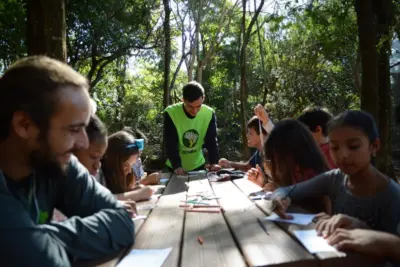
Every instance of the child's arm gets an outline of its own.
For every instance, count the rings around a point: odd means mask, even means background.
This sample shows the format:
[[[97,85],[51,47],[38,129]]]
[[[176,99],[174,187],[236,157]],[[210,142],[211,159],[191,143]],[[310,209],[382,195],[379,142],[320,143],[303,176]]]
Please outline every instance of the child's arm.
[[[327,240],[329,244],[333,245],[340,250],[350,250],[375,256],[384,257],[388,257],[393,258],[396,262],[400,262],[400,239],[398,236],[387,233],[370,230],[358,229],[351,230],[341,229],[337,229]]]
[[[240,162],[236,162],[230,161],[224,158],[221,158],[218,163],[221,167],[226,168],[233,168],[239,170],[247,172],[250,168],[251,169],[250,161],[249,161],[245,163]]]
[[[265,108],[260,104],[259,104],[254,108],[254,112],[257,117],[261,120],[264,130],[269,134],[272,130],[274,127],[274,125],[267,112]]]
[[[139,201],[148,200],[153,194],[153,190],[149,187],[146,186],[146,187],[139,188],[131,191],[115,195],[118,200],[123,201],[131,200],[134,201]]]
[[[330,196],[335,189],[334,185],[340,181],[338,181],[341,177],[338,170],[333,171],[325,172],[309,180],[291,186],[278,188],[274,194],[274,198],[286,196],[289,197],[293,200],[300,200],[305,198],[314,197],[321,197],[325,195]],[[290,191],[290,195],[288,196],[287,195]]]

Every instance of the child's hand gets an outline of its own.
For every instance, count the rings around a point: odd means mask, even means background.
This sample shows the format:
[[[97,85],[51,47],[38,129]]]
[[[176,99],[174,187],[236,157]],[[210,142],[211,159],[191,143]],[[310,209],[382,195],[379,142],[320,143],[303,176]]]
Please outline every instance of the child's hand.
[[[385,257],[390,256],[394,257],[392,251],[398,247],[400,239],[396,236],[391,234],[371,230],[359,229],[348,230],[346,229],[336,229],[333,233],[327,240],[329,244],[334,246],[340,250],[350,250],[375,256]]]
[[[333,217],[328,214],[324,212],[320,212],[322,213],[318,213],[313,219],[313,222],[316,223],[317,223],[323,220],[327,220],[331,218],[331,217]]]
[[[176,175],[180,175],[181,176],[186,175],[186,174],[185,170],[181,167],[177,168],[174,170],[174,172]]]
[[[140,197],[141,195],[140,199],[150,199],[154,192],[149,186],[147,186],[141,189],[140,190]]]
[[[212,164],[210,167],[210,171],[216,172],[217,171],[221,170],[221,166],[217,164]]]
[[[124,207],[127,210],[129,214],[132,218],[136,217],[137,213],[136,203],[135,201],[127,200],[125,201],[119,201]]]
[[[159,182],[161,178],[161,173],[156,172],[147,176],[139,182],[145,185],[157,185]]]
[[[262,174],[262,170],[260,173],[260,170],[257,168],[251,168],[246,174],[249,180],[253,182],[261,187],[265,186],[264,185],[264,179]]]
[[[277,187],[276,187],[274,183],[266,183],[263,188],[263,190],[267,192],[271,192],[275,191]]]
[[[225,158],[221,158],[218,163],[222,168],[229,168],[230,166],[230,162]]]
[[[351,229],[360,228],[365,228],[366,224],[362,222],[355,218],[343,214],[339,214],[327,219],[323,220],[319,220],[316,226],[316,229],[319,235],[321,235],[325,237],[329,237],[336,229],[341,228]]]
[[[285,197],[287,198],[283,200],[280,196],[276,197],[272,200],[273,207],[273,210],[280,218],[285,219],[292,219],[294,218],[290,215],[287,215],[286,212],[287,208],[291,205],[290,204],[291,201],[289,197]]]
[[[262,124],[264,124],[268,123],[269,119],[269,116],[267,112],[264,107],[260,104],[259,104],[254,108],[254,112],[257,117],[262,121]]]

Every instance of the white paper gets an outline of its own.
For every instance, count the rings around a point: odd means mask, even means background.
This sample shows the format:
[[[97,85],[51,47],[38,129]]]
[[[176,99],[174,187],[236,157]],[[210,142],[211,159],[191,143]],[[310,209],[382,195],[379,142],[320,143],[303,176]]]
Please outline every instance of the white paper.
[[[154,267],[161,267],[167,258],[173,248],[168,248],[166,249],[148,249],[140,250],[134,249],[116,266],[121,267],[133,267],[137,266]]]
[[[137,206],[137,211],[142,211],[151,210],[155,208],[155,205],[139,205],[141,206]]]
[[[307,214],[291,213],[287,213],[285,214],[290,215],[294,218],[292,219],[284,219],[280,218],[277,214],[273,213],[273,214],[267,217],[264,218],[267,220],[280,222],[291,223],[289,224],[307,225],[311,223],[315,216],[315,214]]]
[[[203,175],[207,174],[206,173],[206,171],[204,170],[200,170],[198,171],[194,171],[188,172],[189,177],[190,176]]]
[[[327,242],[322,236],[318,236],[316,230],[296,230],[295,229],[294,234],[297,238],[305,247],[310,253],[327,252],[331,251],[336,252],[338,251],[334,248],[335,247],[330,246]]]
[[[147,216],[145,215],[138,215],[134,218],[132,218],[133,221],[142,220],[147,218]]]

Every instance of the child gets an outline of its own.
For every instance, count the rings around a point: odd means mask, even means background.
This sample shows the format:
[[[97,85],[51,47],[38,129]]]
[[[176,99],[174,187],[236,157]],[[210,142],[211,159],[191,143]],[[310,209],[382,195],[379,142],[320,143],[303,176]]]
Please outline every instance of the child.
[[[245,163],[228,161],[228,160],[222,157],[219,161],[219,165],[224,168],[234,168],[246,172],[252,168],[256,168],[257,164],[261,166],[262,164],[262,158],[261,153],[263,145],[262,140],[265,140],[267,133],[265,129],[261,127],[261,134],[260,129],[261,121],[255,116],[251,119],[250,119],[247,125],[247,142],[249,147],[253,148],[257,148],[257,150],[249,160]]]
[[[264,153],[271,172],[272,181],[269,185],[273,189],[298,183],[310,179],[316,175],[324,172],[329,169],[325,160],[320,150],[308,130],[298,121],[290,119],[286,119],[277,123],[267,139],[264,148]]]
[[[333,116],[325,110],[320,108],[311,108],[305,110],[298,118],[299,121],[303,123],[307,127],[308,127],[317,143],[320,147],[324,154],[329,164],[332,169],[336,168],[336,166],[332,159],[329,149],[329,143],[327,135],[327,125],[329,121]]]
[[[339,169],[333,170],[322,174],[308,181],[292,186],[276,189],[273,199],[276,206],[276,213],[283,218],[289,218],[284,212],[291,200],[299,200],[306,197],[314,197],[328,195],[332,202],[333,214],[340,213],[354,217],[363,222],[369,227],[375,230],[383,231],[398,235],[398,231],[400,220],[400,186],[376,169],[371,163],[371,159],[379,149],[380,144],[377,129],[373,118],[366,112],[349,110],[332,119],[328,126],[328,133],[330,141],[330,147],[332,158]],[[320,223],[319,232],[329,236],[340,224]]]
[[[108,146],[102,162],[103,167],[102,168],[107,188],[114,194],[116,195],[118,200],[132,200],[136,201],[149,199],[153,193],[152,189],[149,187],[141,187],[136,186],[135,177],[132,170],[132,166],[136,161],[139,156],[139,151],[142,145],[135,141],[134,136],[126,131],[119,131],[109,136],[108,141]]]
[[[105,126],[102,122],[96,115],[92,115],[92,116],[86,129],[87,137],[88,135],[89,145],[87,149],[78,150],[74,154],[79,160],[88,170],[91,175],[99,179],[99,171],[101,167],[101,160],[107,148],[107,130]],[[104,185],[104,181],[98,181]]]
[[[364,229],[336,229],[335,231],[327,240],[329,244],[334,246],[340,250],[351,250],[356,252],[368,254],[369,255],[388,258],[397,262],[400,262],[400,240],[399,236],[383,232],[376,231]]]
[[[132,167],[136,182],[139,184],[146,185],[158,185],[161,178],[161,173],[155,172],[149,175],[145,172],[143,166],[142,161],[140,156],[141,156],[143,149],[139,149],[139,156],[135,163],[134,163]],[[138,139],[144,140],[142,141],[147,143],[147,139],[143,132],[138,129],[133,130],[129,127],[124,127],[124,130],[130,133],[136,137]]]
[[[104,185],[104,178],[100,180],[101,176],[99,175],[99,171],[101,167],[101,160],[107,148],[107,128],[102,122],[96,115],[92,115],[90,119],[89,123],[85,129],[88,137],[89,143],[88,148],[80,150],[75,151],[74,154],[78,159],[82,165],[86,167],[91,175],[96,178],[98,182]],[[136,204],[131,199],[126,201],[122,201],[122,204],[127,208],[130,213],[135,214],[136,212]],[[54,214],[54,220],[59,221],[65,220],[66,218],[62,213],[55,209]]]
[[[264,145],[268,134],[274,129],[274,125],[267,112],[265,108],[259,103],[254,109],[254,113],[261,123],[258,126],[258,132],[262,131],[262,132],[267,134],[259,136],[262,137],[261,144],[261,149]],[[262,187],[267,176],[271,176],[270,169],[260,164],[257,164],[247,171],[246,175],[250,181],[251,180]]]

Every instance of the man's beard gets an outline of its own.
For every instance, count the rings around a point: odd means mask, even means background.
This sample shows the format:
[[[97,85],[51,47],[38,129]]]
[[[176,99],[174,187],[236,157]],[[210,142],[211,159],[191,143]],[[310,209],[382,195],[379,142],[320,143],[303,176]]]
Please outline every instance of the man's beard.
[[[41,142],[41,149],[31,152],[30,158],[31,162],[31,165],[36,173],[41,174],[38,176],[43,176],[49,179],[56,179],[65,178],[67,174],[66,170],[67,166],[63,166],[57,161],[57,157],[51,151],[49,144],[48,144],[47,140]]]

